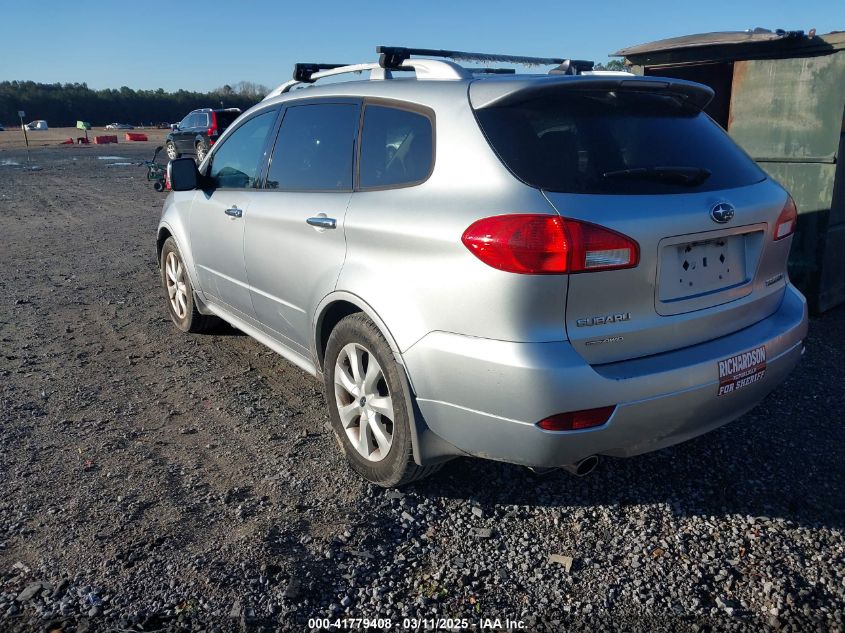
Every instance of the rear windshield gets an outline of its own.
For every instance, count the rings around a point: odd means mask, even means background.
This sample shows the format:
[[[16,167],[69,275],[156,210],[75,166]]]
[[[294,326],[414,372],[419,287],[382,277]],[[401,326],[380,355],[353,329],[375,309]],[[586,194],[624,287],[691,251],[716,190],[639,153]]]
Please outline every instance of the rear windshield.
[[[480,109],[475,111],[483,132],[506,166],[521,180],[533,186],[555,192],[605,194],[653,194],[707,191],[745,186],[765,179],[765,173],[706,115],[673,97],[638,92],[570,91],[517,103]]]
[[[240,112],[228,111],[217,111],[215,112],[218,128],[224,130],[236,119],[240,116]]]

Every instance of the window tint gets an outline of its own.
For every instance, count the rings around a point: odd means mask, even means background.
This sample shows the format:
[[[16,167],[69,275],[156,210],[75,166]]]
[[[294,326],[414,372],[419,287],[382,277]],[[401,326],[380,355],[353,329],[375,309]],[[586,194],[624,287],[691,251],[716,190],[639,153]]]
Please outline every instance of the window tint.
[[[240,117],[240,112],[231,111],[227,111],[217,111],[215,112],[218,128],[220,131],[225,130],[239,115]]]
[[[193,116],[194,115],[190,114],[183,118],[183,120],[177,125],[181,129],[185,129],[191,126],[191,121],[193,120]]]
[[[212,157],[209,173],[217,188],[247,188],[254,187],[259,174],[261,160],[267,137],[275,121],[276,111],[272,109],[249,120],[235,130],[216,150]]]
[[[275,146],[266,187],[288,190],[318,190],[325,191],[350,190],[352,186],[354,139],[358,124],[358,107],[352,104],[319,104],[290,107],[285,113]]]
[[[361,188],[399,186],[419,182],[427,178],[432,169],[433,149],[432,124],[429,118],[421,114],[400,109],[376,105],[369,105],[365,108],[360,165],[360,184]]]
[[[206,113],[198,113],[192,127],[209,127],[209,115]]]
[[[766,176],[707,115],[671,97],[638,92],[610,92],[597,90],[547,96],[505,106],[480,109],[476,114],[486,136],[503,161],[516,176],[533,186],[557,192],[608,194],[651,194],[696,192],[738,187],[761,181]]]

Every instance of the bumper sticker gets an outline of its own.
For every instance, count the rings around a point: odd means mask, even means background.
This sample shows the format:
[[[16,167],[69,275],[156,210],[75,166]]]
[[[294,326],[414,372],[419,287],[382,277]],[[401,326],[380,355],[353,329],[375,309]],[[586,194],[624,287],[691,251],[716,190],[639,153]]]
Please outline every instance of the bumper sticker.
[[[766,368],[766,347],[763,345],[749,351],[725,359],[718,362],[719,378],[719,386],[718,395],[722,396],[756,383],[764,377]]]

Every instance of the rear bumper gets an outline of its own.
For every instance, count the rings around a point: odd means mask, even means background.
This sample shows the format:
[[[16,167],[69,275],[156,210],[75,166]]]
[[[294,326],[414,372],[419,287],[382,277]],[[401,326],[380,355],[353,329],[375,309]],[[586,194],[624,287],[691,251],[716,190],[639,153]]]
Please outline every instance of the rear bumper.
[[[450,452],[539,467],[568,465],[592,454],[632,456],[690,439],[742,416],[782,382],[799,361],[807,331],[807,307],[803,296],[789,284],[779,309],[768,318],[731,335],[679,350],[644,358],[591,367],[566,342],[518,343],[481,339],[440,332],[429,334],[403,354],[422,417],[429,431],[456,449]],[[768,361],[764,379],[732,393],[718,397],[718,361],[765,344]],[[619,405],[610,420],[599,428],[568,432],[548,432],[536,426],[537,421],[557,413],[611,405]],[[421,440],[421,461],[448,454],[442,442]]]

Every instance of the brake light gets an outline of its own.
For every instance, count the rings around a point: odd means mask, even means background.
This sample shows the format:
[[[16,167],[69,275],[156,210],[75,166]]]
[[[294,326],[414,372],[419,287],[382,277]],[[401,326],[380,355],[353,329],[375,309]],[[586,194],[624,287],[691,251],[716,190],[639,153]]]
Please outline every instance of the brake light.
[[[638,265],[639,247],[635,241],[617,232],[586,222],[555,216],[531,214],[511,214],[490,217],[475,221],[462,235],[462,243],[485,264],[503,271],[524,274],[554,274],[586,272],[630,268]]]
[[[211,120],[211,127],[208,128],[208,136],[218,136],[218,127],[216,113],[212,111],[210,114]]]
[[[551,416],[537,423],[540,428],[550,431],[569,431],[590,428],[602,425],[606,423],[615,411],[616,405],[579,411],[562,413]]]
[[[792,197],[788,196],[787,200],[779,216],[775,226],[774,239],[776,241],[783,239],[791,235],[795,232],[798,217],[797,208]]]

